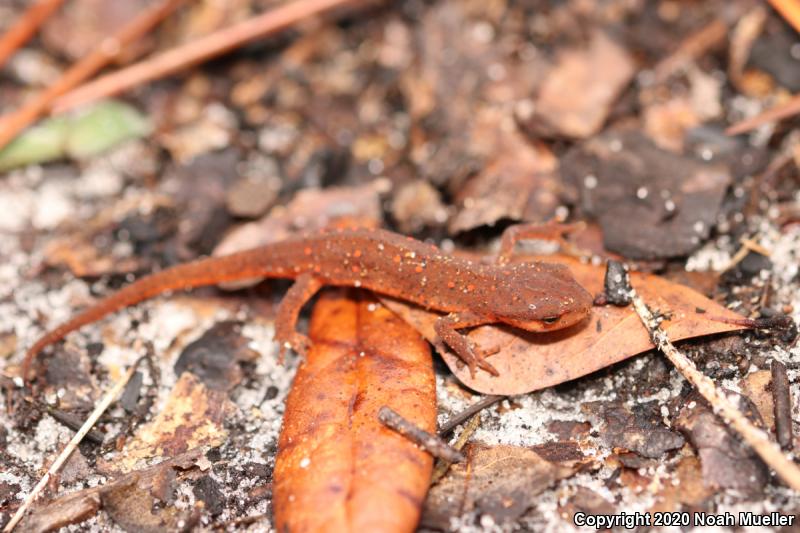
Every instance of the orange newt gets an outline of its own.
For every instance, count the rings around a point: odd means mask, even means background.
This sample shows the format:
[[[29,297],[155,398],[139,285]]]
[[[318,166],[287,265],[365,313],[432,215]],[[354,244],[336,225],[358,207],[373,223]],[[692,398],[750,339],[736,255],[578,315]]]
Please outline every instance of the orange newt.
[[[508,258],[517,240],[553,233],[552,225],[543,231],[537,227],[529,231],[513,226],[504,236],[500,260],[497,264],[484,264],[448,255],[433,245],[381,229],[346,229],[301,236],[225,256],[206,258],[171,267],[138,280],[108,296],[41,337],[28,351],[23,362],[23,374],[27,379],[32,361],[42,349],[63,338],[69,333],[108,314],[165,292],[252,278],[288,278],[296,280],[279,305],[275,322],[275,338],[280,344],[280,357],[290,348],[304,356],[310,340],[295,330],[301,308],[325,285],[361,287],[445,313],[434,325],[440,341],[435,346],[441,351],[445,342],[474,372],[476,366],[496,375],[496,371],[458,330],[491,323],[503,323],[528,331],[547,331],[571,326],[586,317],[592,304],[592,296],[574,280],[565,266],[541,262],[508,264]]]

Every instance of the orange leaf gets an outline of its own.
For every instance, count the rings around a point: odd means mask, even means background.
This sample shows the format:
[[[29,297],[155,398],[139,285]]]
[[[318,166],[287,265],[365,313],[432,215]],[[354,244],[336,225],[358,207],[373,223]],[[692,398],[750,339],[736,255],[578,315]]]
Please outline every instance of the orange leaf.
[[[569,328],[549,333],[531,333],[495,325],[477,327],[468,336],[480,349],[500,348],[489,360],[501,375],[496,377],[479,370],[473,378],[457,356],[448,352],[443,357],[449,368],[467,386],[482,393],[504,395],[522,394],[562,383],[590,373],[637,354],[654,348],[644,327],[631,307],[595,306],[588,320]],[[653,275],[633,273],[631,277],[632,284],[650,307],[672,317],[662,325],[672,340],[677,340],[737,330],[742,327],[715,321],[711,317],[737,318],[741,317],[689,288]],[[578,282],[594,295],[603,291],[605,266],[584,264],[574,259],[561,256],[550,256],[536,259],[566,264]],[[393,300],[381,298],[384,303],[414,326],[429,340],[435,339],[433,324],[439,315]]]
[[[275,530],[298,532],[335,531],[414,531],[430,480],[433,459],[409,441],[385,427],[378,421],[377,414],[381,406],[387,405],[424,430],[434,433],[436,426],[435,383],[429,346],[416,331],[391,312],[373,300],[348,298],[342,295],[361,293],[325,292],[315,306],[309,330],[313,344],[306,360],[299,368],[287,400],[274,474]]]

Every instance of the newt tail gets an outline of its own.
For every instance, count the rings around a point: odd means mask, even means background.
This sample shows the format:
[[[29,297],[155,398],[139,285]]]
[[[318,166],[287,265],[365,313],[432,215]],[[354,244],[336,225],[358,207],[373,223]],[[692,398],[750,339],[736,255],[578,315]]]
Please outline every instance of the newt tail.
[[[61,340],[70,333],[84,326],[95,322],[112,313],[170,291],[185,290],[227,282],[260,277],[264,274],[262,269],[257,268],[257,249],[237,253],[222,257],[211,257],[173,266],[159,272],[148,275],[122,288],[116,292],[102,299],[39,338],[27,351],[22,363],[22,376],[27,380],[31,379],[30,373],[31,365],[38,354],[45,348]]]

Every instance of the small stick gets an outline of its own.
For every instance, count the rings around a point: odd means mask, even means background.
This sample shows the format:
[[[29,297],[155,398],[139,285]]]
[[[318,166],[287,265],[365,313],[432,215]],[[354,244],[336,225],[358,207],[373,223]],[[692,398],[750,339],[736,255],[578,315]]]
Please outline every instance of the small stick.
[[[437,436],[421,429],[404,418],[399,414],[387,406],[382,406],[378,413],[378,418],[383,424],[392,429],[413,442],[428,452],[435,457],[451,462],[460,462],[466,459],[463,455]]]
[[[729,136],[733,136],[745,133],[765,124],[782,120],[793,116],[800,113],[800,94],[793,96],[787,101],[769,109],[755,116],[743,120],[727,128],[724,133]]]
[[[177,72],[239,47],[251,41],[268,36],[291,26],[304,19],[350,3],[355,0],[296,0],[262,14],[171,49],[135,64],[99,78],[59,98],[53,106],[53,112],[58,113],[106,97],[118,94],[133,87]]]
[[[444,437],[459,425],[470,418],[477,413],[487,408],[506,397],[501,395],[489,395],[449,418],[439,429],[438,434],[440,437]]]
[[[740,241],[742,245],[722,271],[722,272],[726,272],[732,269],[739,263],[752,251],[760,254],[766,257],[770,257],[771,253],[770,251],[762,246],[752,239],[743,237]]]
[[[11,532],[34,502],[40,493],[50,480],[67,460],[81,441],[122,390],[136,370],[138,360],[113,387],[104,396],[79,430],[62,451],[39,482],[30,493],[3,530],[3,533]]]
[[[796,31],[800,32],[800,0],[769,0],[769,2],[775,10],[779,12],[780,14]]]
[[[779,315],[771,317],[759,318],[754,319],[748,318],[731,318],[709,314],[705,314],[706,319],[728,324],[741,326],[746,328],[784,330],[788,330],[794,326],[794,322],[790,315]]]
[[[663,352],[681,373],[711,405],[715,413],[722,416],[756,452],[766,464],[770,466],[793,490],[800,491],[800,468],[782,452],[778,445],[770,440],[767,433],[753,425],[739,410],[730,399],[719,390],[711,379],[698,370],[693,362],[676,349],[650,310],[632,287],[631,296],[634,308],[645,326],[654,345]]]
[[[458,438],[452,447],[460,451],[463,448],[479,426],[481,421],[481,414],[479,411],[471,418]],[[437,463],[431,478],[431,485],[436,484],[446,473],[452,464],[452,462],[442,460]]]
[[[674,52],[657,63],[653,70],[656,83],[662,83],[675,73],[679,71],[711,49],[723,43],[728,32],[728,26],[721,19],[716,19],[686,38]]]
[[[24,105],[16,112],[0,117],[0,148],[4,147],[22,131],[44,114],[56,98],[77,86],[104,67],[120,54],[124,49],[144,35],[187,0],[165,0],[145,10],[117,31],[114,35],[103,40],[94,50],[74,64],[53,84]]]
[[[42,0],[30,6],[27,10],[9,29],[0,39],[0,68],[4,65],[12,55],[32,37],[44,21],[46,21],[60,6],[64,0]]]
[[[791,413],[791,398],[786,366],[779,361],[773,360],[771,365],[772,387],[774,406],[775,427],[776,431],[776,438],[781,447],[785,449],[791,449],[793,444],[793,433]]]
[[[83,423],[79,417],[73,414],[45,404],[45,409],[49,415],[72,430],[77,431],[82,427]],[[86,433],[86,439],[96,444],[102,444],[104,440],[105,436],[103,432],[93,429]]]

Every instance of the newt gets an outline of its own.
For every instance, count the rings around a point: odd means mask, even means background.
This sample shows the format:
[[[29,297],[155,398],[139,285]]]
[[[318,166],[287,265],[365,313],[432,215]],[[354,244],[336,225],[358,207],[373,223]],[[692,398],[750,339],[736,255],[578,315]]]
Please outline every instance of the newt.
[[[592,306],[592,296],[575,281],[566,266],[542,262],[510,263],[509,257],[517,240],[552,233],[552,228],[528,230],[513,226],[504,234],[499,262],[488,264],[448,255],[433,245],[382,229],[339,229],[304,235],[225,256],[204,258],[170,267],[137,280],[104,298],[39,338],[26,353],[22,367],[23,376],[28,380],[32,361],[42,349],[64,338],[67,334],[114,312],[166,292],[253,278],[286,278],[295,280],[278,307],[275,323],[275,339],[280,345],[280,358],[289,348],[304,356],[311,341],[295,329],[300,310],[324,285],[362,287],[384,295],[398,298],[444,314],[434,324],[439,341],[434,344],[441,352],[447,344],[475,373],[476,366],[497,376],[497,372],[458,330],[491,323],[501,323],[532,332],[547,331],[568,327],[584,319]]]

